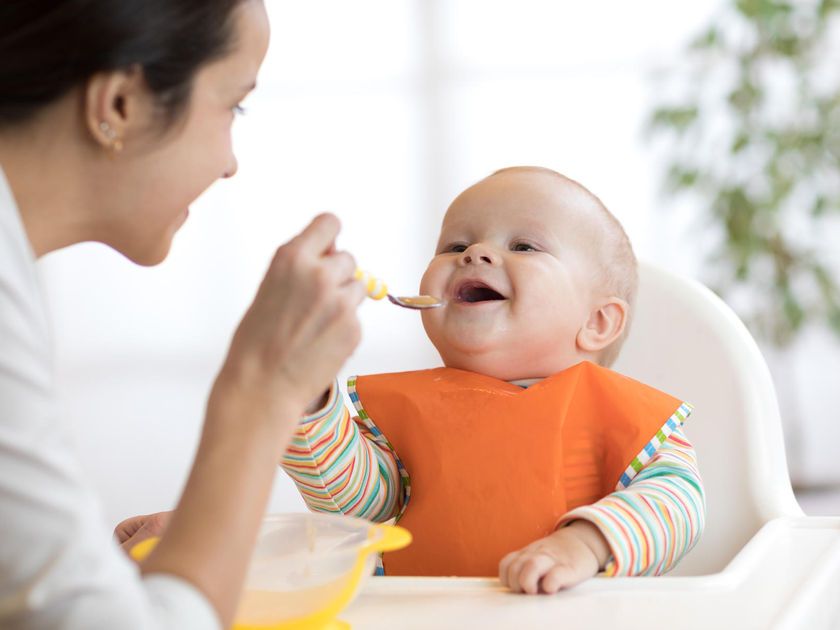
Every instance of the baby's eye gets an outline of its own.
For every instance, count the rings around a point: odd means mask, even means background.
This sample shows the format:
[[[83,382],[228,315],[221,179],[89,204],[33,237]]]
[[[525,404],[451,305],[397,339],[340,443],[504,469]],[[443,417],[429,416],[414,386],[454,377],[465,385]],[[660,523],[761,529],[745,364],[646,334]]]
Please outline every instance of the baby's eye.
[[[517,252],[523,252],[538,251],[535,247],[527,243],[521,242],[512,244],[511,250]]]
[[[465,252],[468,246],[463,243],[453,243],[445,247],[443,251],[447,253],[460,253]]]

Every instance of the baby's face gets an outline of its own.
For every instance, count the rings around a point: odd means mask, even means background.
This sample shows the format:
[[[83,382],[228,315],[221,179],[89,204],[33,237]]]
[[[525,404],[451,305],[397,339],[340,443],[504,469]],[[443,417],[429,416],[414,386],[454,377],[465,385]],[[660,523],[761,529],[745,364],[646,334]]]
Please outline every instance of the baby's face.
[[[421,293],[445,298],[446,306],[422,312],[424,328],[447,366],[481,373],[505,380],[547,376],[576,364],[583,358],[576,342],[577,334],[586,321],[597,296],[595,258],[597,232],[585,210],[590,200],[574,186],[550,174],[531,171],[508,171],[491,176],[461,194],[447,210],[436,252],[421,281]]]

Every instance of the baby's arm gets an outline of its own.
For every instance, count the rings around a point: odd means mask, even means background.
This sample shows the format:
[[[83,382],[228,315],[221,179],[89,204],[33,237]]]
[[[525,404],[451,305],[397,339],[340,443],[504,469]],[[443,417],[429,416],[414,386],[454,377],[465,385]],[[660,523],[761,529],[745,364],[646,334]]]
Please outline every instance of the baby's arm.
[[[609,576],[656,575],[667,572],[694,546],[703,528],[705,519],[705,501],[695,453],[682,428],[678,427],[625,489],[614,492],[593,505],[580,507],[565,515],[554,533],[506,556],[500,564],[500,580],[514,591],[530,593],[550,593],[573,586],[603,570]]]
[[[338,387],[334,385],[330,390],[326,404],[321,410],[302,418],[282,461],[283,468],[295,482],[308,507],[314,511],[348,514],[383,523],[396,515],[403,501],[401,482],[394,453],[374,442],[368,428],[354,421],[343,403]]]

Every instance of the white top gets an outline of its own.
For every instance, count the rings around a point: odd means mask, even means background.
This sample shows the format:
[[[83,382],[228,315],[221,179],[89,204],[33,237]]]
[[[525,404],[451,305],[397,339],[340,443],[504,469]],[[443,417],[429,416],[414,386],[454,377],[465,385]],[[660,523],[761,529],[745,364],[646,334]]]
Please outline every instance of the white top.
[[[55,392],[51,330],[37,272],[35,255],[27,238],[11,191],[0,169],[0,627],[36,629],[215,629],[221,627],[213,607],[195,587],[179,578],[163,575],[142,577],[115,542],[102,517],[98,500],[82,473],[60,414]]]

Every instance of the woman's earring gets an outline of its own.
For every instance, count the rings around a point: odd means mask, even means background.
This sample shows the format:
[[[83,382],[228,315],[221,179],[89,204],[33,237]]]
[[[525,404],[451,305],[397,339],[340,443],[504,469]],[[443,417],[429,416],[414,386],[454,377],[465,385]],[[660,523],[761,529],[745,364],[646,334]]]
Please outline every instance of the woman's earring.
[[[118,153],[123,149],[123,142],[118,138],[116,133],[107,122],[101,121],[99,125],[100,130],[103,132],[110,142],[110,148],[113,152]]]

